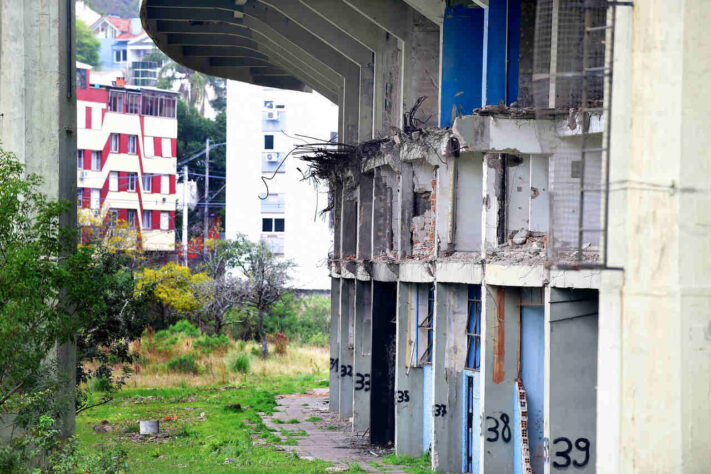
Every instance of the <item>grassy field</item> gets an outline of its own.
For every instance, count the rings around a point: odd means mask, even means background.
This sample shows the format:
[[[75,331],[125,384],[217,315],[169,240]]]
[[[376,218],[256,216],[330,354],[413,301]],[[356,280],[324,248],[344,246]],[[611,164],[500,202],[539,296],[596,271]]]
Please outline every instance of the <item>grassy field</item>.
[[[302,393],[313,388],[328,386],[329,353],[327,347],[288,346],[285,354],[276,354],[274,345],[270,343],[270,357],[263,361],[257,344],[201,335],[195,328],[181,324],[168,330],[147,334],[131,348],[141,356],[133,369],[135,373],[109,403],[88,409],[77,416],[76,432],[79,442],[78,471],[92,474],[106,472],[159,473],[178,472],[209,473],[226,471],[296,473],[322,473],[332,464],[322,461],[306,461],[284,450],[284,446],[297,444],[300,437],[297,429],[282,439],[263,423],[261,416],[273,414],[276,394]],[[388,456],[378,461],[402,466],[408,472],[429,472],[427,456],[417,459]],[[160,420],[159,436],[140,436],[138,420]],[[90,400],[97,401],[104,395],[100,381],[93,381],[88,388]],[[361,467],[354,463],[349,471],[363,472]],[[374,462],[370,465],[379,469],[382,464]],[[115,459],[122,459],[119,467]]]
[[[100,472],[102,462],[98,458],[128,453],[126,472],[149,473],[187,471],[196,472],[219,472],[229,470],[241,470],[247,472],[322,472],[331,464],[321,461],[305,461],[281,449],[282,441],[263,424],[260,414],[271,414],[275,405],[275,394],[303,392],[311,388],[328,386],[328,349],[319,347],[288,347],[285,356],[272,353],[266,362],[259,357],[257,344],[224,340],[212,342],[188,329],[148,335],[133,345],[141,358],[134,368],[136,372],[110,403],[89,409],[77,416],[77,435],[82,456],[94,469],[88,472]],[[140,437],[138,420],[161,420],[161,435],[154,437]],[[97,389],[89,392],[90,397],[97,400],[104,394]]]

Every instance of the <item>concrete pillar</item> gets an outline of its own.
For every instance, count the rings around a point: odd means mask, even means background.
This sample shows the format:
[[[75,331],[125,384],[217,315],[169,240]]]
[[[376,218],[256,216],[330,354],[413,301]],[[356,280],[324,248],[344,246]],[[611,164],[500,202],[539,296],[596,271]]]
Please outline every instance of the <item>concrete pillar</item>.
[[[341,292],[340,335],[339,400],[339,414],[341,418],[349,418],[353,413],[353,391],[354,339],[354,321],[355,299],[355,280],[349,279],[342,279]]]
[[[397,455],[419,457],[425,450],[423,446],[423,369],[417,366],[417,355],[413,353],[417,328],[416,317],[416,294],[419,285],[402,282],[398,282],[397,318],[397,355],[395,375],[396,379],[396,412],[395,450]]]
[[[399,205],[397,209],[399,216],[399,222],[398,233],[396,236],[398,257],[402,259],[411,254],[412,248],[412,233],[411,228],[414,209],[413,167],[411,162],[402,162],[401,165],[399,188],[398,186]]]
[[[405,3],[399,0],[343,0],[372,21],[395,36],[400,40],[403,53],[402,109],[404,114],[410,110],[420,96],[429,97],[421,106],[418,116],[423,119],[431,116],[431,125],[439,125],[440,39],[440,30],[438,25],[432,22]]]
[[[355,320],[354,361],[353,365],[354,383],[353,406],[353,431],[357,433],[364,433],[370,428],[370,399],[372,383],[371,376],[372,319],[372,281],[355,281]]]
[[[708,86],[708,58],[711,53],[711,40],[707,33],[711,3],[699,0],[673,4],[657,1],[635,3],[634,10],[617,7],[620,16],[615,35],[615,55],[630,61],[615,68],[611,168],[615,199],[624,194],[625,207],[610,206],[610,223],[624,225],[625,233],[609,234],[608,242],[613,264],[625,268],[621,277],[605,277],[601,288],[600,339],[611,352],[599,351],[599,391],[609,407],[599,406],[598,438],[616,440],[616,445],[606,442],[597,455],[598,472],[705,472],[711,463],[711,411],[708,401],[711,382],[711,347],[709,337],[711,322],[711,281],[708,227],[711,222],[711,165],[707,158],[711,143],[705,122],[711,102],[711,90]],[[609,371],[617,375],[615,379],[602,373]]]
[[[546,459],[546,472],[567,472],[574,468],[576,472],[594,473],[596,458],[596,399],[598,332],[598,295],[596,290],[577,290],[550,288],[546,304],[546,362],[544,444],[548,445],[549,455]]]
[[[330,330],[330,355],[329,388],[329,407],[331,411],[338,412],[340,405],[340,384],[339,380],[340,368],[340,299],[342,278],[331,278],[331,307]]]
[[[348,188],[344,187],[343,192],[342,218],[341,253],[342,257],[355,257],[357,253],[358,225],[358,200],[359,192],[358,188]]]
[[[461,472],[463,456],[462,451],[463,443],[462,439],[465,427],[463,410],[464,402],[463,380],[462,371],[465,365],[467,344],[466,329],[468,310],[468,290],[467,285],[437,283],[435,289],[434,346],[433,363],[433,383],[434,387],[433,406],[433,441],[431,457],[433,469],[439,472]]]
[[[480,472],[487,473],[514,472],[513,458],[514,454],[512,431],[506,436],[503,432],[508,420],[508,427],[512,430],[514,381],[518,376],[518,360],[520,324],[519,288],[514,289],[486,284],[482,289],[482,323],[481,414],[482,425],[481,434],[481,457]]]
[[[357,227],[358,235],[357,255],[358,259],[370,259],[372,256],[373,230],[373,188],[374,182],[373,173],[364,174],[360,176],[358,203],[358,223]]]
[[[73,2],[16,2],[8,0],[0,0],[0,143],[4,150],[15,153],[28,172],[39,175],[43,180],[41,191],[51,200],[63,199],[73,203],[76,198],[76,124],[74,22]],[[72,343],[54,349],[52,356],[56,357],[62,375],[67,377],[67,390],[73,390],[75,373],[75,349]],[[76,425],[72,409],[60,422],[62,432],[67,435],[73,434]],[[76,224],[76,209],[72,206],[60,224],[74,230]]]
[[[341,183],[336,183],[331,190],[333,201],[333,209],[332,209],[334,228],[334,238],[333,255],[334,259],[340,259],[342,255],[341,248],[342,250],[342,236],[343,232],[342,227],[343,205],[343,187]]]

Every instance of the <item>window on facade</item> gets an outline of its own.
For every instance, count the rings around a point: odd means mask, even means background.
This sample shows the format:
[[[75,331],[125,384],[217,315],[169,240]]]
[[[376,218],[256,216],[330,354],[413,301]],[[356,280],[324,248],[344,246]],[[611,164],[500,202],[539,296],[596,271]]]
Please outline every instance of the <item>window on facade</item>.
[[[115,50],[114,53],[114,62],[117,63],[121,63],[126,62],[127,58],[127,50],[123,49],[125,50]]]
[[[92,151],[91,154],[91,169],[97,171],[101,169],[101,152],[99,151]]]
[[[143,192],[148,193],[152,192],[152,175],[148,174],[144,174],[142,177],[143,188]]]
[[[98,211],[100,208],[100,192],[102,192],[98,189],[92,189],[90,195],[90,206],[92,210],[94,210]]]
[[[262,218],[262,232],[270,232],[283,233],[285,230],[285,218]]]
[[[421,353],[419,361],[420,364],[431,364],[433,351],[433,329],[434,307],[434,285],[430,285],[428,290],[427,303],[427,309],[426,314],[421,315],[425,317],[420,318],[420,308],[418,304],[418,344],[425,348]]]
[[[110,209],[108,214],[108,218],[109,224],[112,227],[116,226],[118,222],[118,210],[116,209]]]
[[[336,143],[338,140],[338,132],[330,132],[330,137],[329,142],[334,143]]]
[[[127,190],[130,191],[136,191],[137,181],[137,173],[128,173],[127,180]]]
[[[119,134],[114,134],[113,132],[110,136],[110,151],[113,153],[118,153],[119,151]]]
[[[126,220],[129,226],[134,227],[136,226],[137,216],[137,211],[133,209],[128,209],[127,212],[127,216]]]
[[[79,208],[83,207],[83,188],[77,188],[77,207]]]
[[[125,93],[122,91],[117,91],[111,90],[109,94],[108,110],[111,112],[115,112],[124,113],[124,99]]]
[[[481,336],[481,287],[478,285],[469,285],[468,290],[468,315],[466,331],[467,333],[467,349],[466,368],[480,370]]]
[[[76,69],[76,88],[79,89],[86,89],[87,87],[87,70],[85,69],[78,69],[80,68]]]
[[[138,114],[140,110],[140,94],[132,93],[127,94],[127,103],[126,112],[129,114]]]
[[[169,175],[162,175],[161,178],[161,194],[170,194],[170,190],[169,185],[170,187],[170,179]]]
[[[141,105],[141,114],[149,116],[154,116],[171,118],[175,118],[176,106],[176,101],[175,97],[169,96],[171,97],[148,93],[144,93],[142,96]]]
[[[148,210],[144,210],[142,216],[142,228],[146,230],[152,229],[152,211]]]
[[[169,230],[169,219],[170,217],[168,212],[161,212],[160,219],[161,219],[160,224],[160,229],[163,230]]]
[[[131,154],[136,154],[137,152],[137,136],[135,135],[129,135],[128,138],[128,153]]]
[[[109,191],[118,191],[118,172],[110,172],[109,175]]]
[[[274,136],[272,135],[264,135],[264,149],[266,150],[270,150],[274,149]]]
[[[84,168],[84,150],[77,150],[77,169],[81,169],[80,170]]]
[[[265,100],[264,103],[264,108],[267,109],[273,109],[274,106],[273,101],[269,100]]]

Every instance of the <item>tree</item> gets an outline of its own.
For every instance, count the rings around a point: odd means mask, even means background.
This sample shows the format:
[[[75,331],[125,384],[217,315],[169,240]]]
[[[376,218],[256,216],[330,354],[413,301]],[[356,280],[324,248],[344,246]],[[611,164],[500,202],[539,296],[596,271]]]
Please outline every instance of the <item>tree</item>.
[[[199,318],[198,324],[203,329],[210,327],[215,334],[221,334],[225,326],[239,322],[238,320],[228,320],[227,317],[230,314],[231,310],[240,306],[244,303],[247,297],[247,290],[248,286],[243,281],[233,277],[223,275],[222,277],[203,281],[196,286],[197,291],[201,298],[202,304],[198,312]]]
[[[106,322],[120,320],[126,313],[126,291],[116,290],[132,286],[122,281],[125,275],[107,261],[91,245],[77,247],[77,229],[68,227],[74,204],[64,201],[49,201],[41,192],[42,180],[35,175],[24,176],[24,169],[15,156],[0,150],[0,286],[0,418],[11,413],[16,416],[14,423],[25,429],[14,431],[8,449],[0,448],[0,466],[12,465],[11,471],[25,471],[26,464],[37,458],[37,436],[41,431],[41,448],[45,450],[56,447],[54,440],[60,433],[53,422],[69,409],[75,394],[49,355],[53,348],[65,343],[76,342],[79,346],[80,362],[93,358],[91,349],[100,345],[107,347],[117,336]]]
[[[294,266],[292,261],[278,257],[270,251],[264,242],[254,243],[248,241],[243,237],[239,237],[244,243],[244,252],[235,262],[235,267],[246,280],[245,303],[258,317],[258,326],[262,347],[262,355],[265,360],[268,355],[268,350],[265,330],[264,319],[274,304],[278,302],[288,290],[287,285],[290,279],[289,272]]]
[[[76,54],[77,60],[90,65],[95,66],[99,66],[99,58],[100,42],[93,34],[89,27],[82,20],[76,20],[76,27],[75,39],[76,45]]]
[[[157,269],[146,268],[137,274],[136,291],[136,297],[148,297],[155,304],[160,320],[156,321],[156,329],[167,326],[177,320],[178,315],[190,313],[199,309],[202,303],[197,292],[197,287],[210,279],[205,273],[192,274],[189,268],[180,266],[174,262],[170,262]]]

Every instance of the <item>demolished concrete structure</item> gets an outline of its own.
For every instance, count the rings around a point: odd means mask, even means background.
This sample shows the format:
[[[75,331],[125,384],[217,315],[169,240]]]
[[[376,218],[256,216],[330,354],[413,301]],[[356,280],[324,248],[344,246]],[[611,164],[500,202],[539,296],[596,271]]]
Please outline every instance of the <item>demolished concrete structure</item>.
[[[203,72],[269,86],[318,91],[341,106],[340,146],[318,145],[303,157],[312,163],[312,176],[329,182],[335,242],[330,260],[332,297],[330,405],[375,443],[394,446],[397,455],[430,455],[433,469],[443,472],[558,472],[699,471],[708,466],[711,440],[705,429],[711,418],[706,401],[711,371],[711,349],[702,336],[711,322],[711,276],[706,248],[710,206],[709,170],[702,151],[708,140],[699,125],[711,102],[703,68],[711,43],[701,34],[710,6],[697,0],[671,7],[663,2],[523,0],[440,1],[436,0],[268,0],[226,1],[143,0],[143,26],[169,56]],[[635,233],[651,242],[649,256]],[[658,349],[673,351],[661,363]]]

